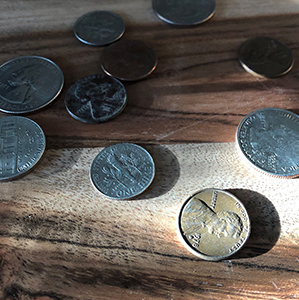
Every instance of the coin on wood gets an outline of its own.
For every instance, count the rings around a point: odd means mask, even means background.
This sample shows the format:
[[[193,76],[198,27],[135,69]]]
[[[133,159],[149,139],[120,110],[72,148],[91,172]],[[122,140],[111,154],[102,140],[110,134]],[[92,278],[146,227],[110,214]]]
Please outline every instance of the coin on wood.
[[[117,199],[128,199],[137,196],[146,190],[153,180],[155,173],[155,167],[154,162],[150,154],[142,147],[138,145],[130,143],[119,143],[105,148],[96,156],[92,163],[90,173],[91,180],[93,184],[101,193],[110,198]]]
[[[182,204],[178,217],[178,235],[183,244],[191,253],[204,260],[215,261],[227,258],[234,254],[242,248],[250,234],[250,222],[248,214],[242,202],[229,192],[223,190],[211,188],[200,191],[192,195]]]

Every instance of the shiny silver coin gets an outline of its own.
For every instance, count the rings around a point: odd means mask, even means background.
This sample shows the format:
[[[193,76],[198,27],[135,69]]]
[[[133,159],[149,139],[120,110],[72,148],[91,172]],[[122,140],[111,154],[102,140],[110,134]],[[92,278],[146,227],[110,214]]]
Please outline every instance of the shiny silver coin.
[[[245,70],[253,75],[261,77],[272,78],[284,75],[285,74],[290,71],[293,65],[293,61],[292,54],[289,48],[279,41],[269,37],[255,37],[244,42],[241,46],[239,50],[239,59],[241,64]]]
[[[31,112],[44,107],[53,101],[61,91],[64,81],[64,77],[60,68],[53,62],[49,59],[37,56],[22,56],[11,60],[0,66],[0,110],[7,113],[21,114]]]
[[[100,192],[109,197],[115,199],[128,199],[140,194],[150,185],[154,177],[155,171],[155,167],[154,162],[150,154],[143,147],[130,143],[120,143],[108,147],[104,149],[97,155],[92,163],[90,172],[91,180],[94,185]]]
[[[0,181],[10,180],[18,178],[33,169],[40,160],[44,152],[46,143],[44,134],[40,126],[33,121],[27,118],[19,116],[9,116],[0,118]]]
[[[74,27],[74,33],[77,38],[82,42],[89,45],[96,46],[104,46],[114,42],[120,38],[124,34],[125,28],[124,22],[122,18],[118,15],[114,13],[107,11],[94,11],[84,15],[77,20]]]
[[[265,174],[276,177],[285,178],[291,178],[299,176],[299,119],[298,115],[286,110],[275,108],[264,108],[253,112],[247,115],[240,123],[237,130],[236,139],[238,148],[241,155],[252,166]]]
[[[80,79],[70,87],[66,94],[65,101],[65,105],[67,110],[71,116],[80,121],[86,123],[98,123],[105,122],[119,115],[125,107],[127,102],[127,95],[123,84],[116,79],[108,76],[100,74],[101,75],[91,75]]]
[[[189,0],[185,1],[177,0],[153,0],[152,3],[153,9],[154,11],[160,19],[170,24],[180,26],[190,26],[199,24],[204,22],[210,19],[214,15],[215,11],[215,0]]]

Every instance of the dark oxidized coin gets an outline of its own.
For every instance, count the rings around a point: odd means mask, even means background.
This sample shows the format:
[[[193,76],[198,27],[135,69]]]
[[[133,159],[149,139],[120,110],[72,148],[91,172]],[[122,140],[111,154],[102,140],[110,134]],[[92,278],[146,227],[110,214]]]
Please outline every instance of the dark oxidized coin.
[[[125,28],[124,22],[120,16],[114,13],[107,11],[94,11],[84,15],[77,20],[74,27],[74,33],[77,38],[82,42],[89,45],[96,46],[102,46],[107,45],[114,42],[120,38],[124,34]]]
[[[241,46],[239,50],[239,59],[241,64],[245,70],[253,75],[262,77],[271,78],[277,77],[285,74],[290,71],[293,65],[293,61],[292,54],[288,47],[279,41],[269,37],[255,37],[244,42]]]
[[[157,62],[157,58],[152,48],[146,44],[141,41],[135,40],[126,40],[122,39],[122,40],[115,43],[107,47],[103,52],[101,59],[101,66],[105,73],[109,75],[125,81],[133,81],[142,79],[149,75],[156,68]]]
[[[204,22],[210,19],[214,15],[215,9],[215,0],[189,0],[185,1],[177,0],[153,0],[152,3],[154,11],[160,19],[170,24],[181,26],[190,26],[199,24]]]
[[[65,105],[67,110],[71,116],[80,121],[86,123],[98,123],[105,122],[115,117],[121,113],[125,107],[127,102],[127,98],[126,91],[122,83],[116,79],[108,76],[100,74],[101,75],[91,75],[80,79],[71,86],[67,92],[65,99]]]

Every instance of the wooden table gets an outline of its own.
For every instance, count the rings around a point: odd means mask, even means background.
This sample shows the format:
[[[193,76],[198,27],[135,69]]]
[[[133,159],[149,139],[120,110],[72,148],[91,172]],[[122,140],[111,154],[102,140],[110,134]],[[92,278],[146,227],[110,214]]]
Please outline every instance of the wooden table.
[[[299,299],[299,205],[298,179],[287,180],[271,178],[250,169],[240,160],[234,143],[236,128],[244,116],[254,110],[265,107],[279,107],[299,113],[299,62],[299,4],[297,0],[274,1],[248,0],[218,1],[214,18],[204,24],[191,28],[174,28],[160,21],[152,10],[150,0],[107,1],[81,0],[50,1],[22,0],[2,0],[0,13],[1,35],[1,64],[12,58],[22,55],[37,55],[49,58],[60,66],[65,76],[65,85],[62,93],[51,105],[40,111],[26,115],[42,127],[47,137],[47,147],[44,159],[34,171],[21,179],[0,184],[0,299],[36,299],[40,300],[85,299]],[[152,46],[160,60],[153,74],[144,80],[125,84],[129,100],[126,110],[114,120],[98,125],[88,125],[72,119],[64,107],[65,91],[78,79],[87,75],[102,73],[99,61],[103,49],[82,44],[75,38],[72,30],[75,21],[83,14],[95,10],[107,10],[116,12],[124,19],[126,26],[125,37],[142,40]],[[197,258],[187,251],[178,239],[176,231],[176,216],[181,205],[193,192],[210,187],[225,189],[236,195],[246,205],[252,224],[252,233],[244,248],[235,256],[220,262],[208,262]],[[94,189],[89,180],[89,170],[92,160],[103,147],[118,142],[133,142],[143,146],[153,155],[157,170],[155,180],[149,189],[134,200],[126,201],[109,200]],[[238,61],[237,51],[242,42],[255,35],[270,36],[284,42],[291,50],[296,63],[290,73],[278,79],[261,79],[244,72]]]

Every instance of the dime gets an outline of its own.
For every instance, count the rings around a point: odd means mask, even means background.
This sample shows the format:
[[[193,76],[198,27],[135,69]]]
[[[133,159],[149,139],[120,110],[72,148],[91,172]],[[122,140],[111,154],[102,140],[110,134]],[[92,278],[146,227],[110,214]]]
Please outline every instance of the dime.
[[[27,118],[19,116],[9,116],[0,118],[0,181],[15,179],[29,172],[40,160],[44,152],[46,143],[44,134],[41,128],[33,121]]]
[[[206,189],[196,193],[187,199],[187,200],[181,207],[178,218],[178,235],[184,245],[190,252],[199,257],[206,260],[215,261],[226,258],[237,252],[244,245],[250,234],[250,220],[244,205],[233,195],[225,191],[217,189]]]
[[[154,177],[155,172],[155,168],[153,160],[150,154],[143,147],[129,143],[119,143],[103,149],[95,158],[92,163],[90,172],[91,180],[94,185],[100,192],[109,197],[115,199],[129,199],[143,192],[151,183]]]
[[[283,178],[292,178],[299,175],[299,119],[298,115],[286,110],[275,108],[263,108],[255,111],[247,115],[239,124],[236,135],[236,140],[240,155],[252,166],[266,174],[271,176]]]
[[[124,22],[122,18],[118,15],[114,13],[107,11],[94,11],[84,15],[77,20],[74,27],[74,33],[77,38],[82,42],[89,45],[96,46],[104,46],[114,42],[120,38],[124,34],[125,28]]]
[[[214,15],[215,11],[215,0],[188,0],[184,1],[178,0],[153,0],[152,3],[153,9],[154,11],[160,19],[170,24],[180,26],[190,26],[199,24],[204,22],[210,19]]]
[[[157,58],[153,50],[146,44],[141,41],[135,40],[125,40],[121,40],[107,47],[103,52],[101,59],[101,66],[105,73],[109,75],[125,81],[132,81],[139,80],[144,78],[154,71],[156,67],[157,63]]]
[[[0,66],[0,110],[7,113],[21,114],[31,112],[44,107],[55,99],[58,95],[63,87],[64,79],[63,74],[59,67],[49,59],[37,56],[22,56],[11,60]]]
[[[255,37],[244,42],[241,46],[239,50],[239,59],[241,64],[245,70],[253,75],[262,77],[271,78],[277,77],[285,74],[290,71],[293,65],[293,60],[291,51],[282,43],[272,38],[268,37]]]
[[[121,82],[114,78],[102,74],[100,75],[91,75],[80,79],[72,85],[66,93],[65,104],[67,110],[71,116],[80,121],[86,123],[98,123],[105,122],[115,117],[121,113],[125,107],[127,102],[127,96],[125,88]]]

